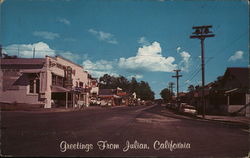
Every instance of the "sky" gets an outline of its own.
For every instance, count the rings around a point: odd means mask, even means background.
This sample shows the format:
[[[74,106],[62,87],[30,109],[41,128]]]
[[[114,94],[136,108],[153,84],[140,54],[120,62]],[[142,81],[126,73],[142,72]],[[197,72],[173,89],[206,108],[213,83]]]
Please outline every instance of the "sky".
[[[39,57],[60,55],[81,65],[94,77],[99,77],[106,73],[115,76],[123,75],[129,79],[136,77],[138,81],[144,80],[148,82],[155,93],[156,98],[160,97],[159,93],[163,89],[167,87],[169,82],[176,82],[176,78],[171,77],[176,73],[172,70],[179,69],[182,76],[179,80],[179,91],[187,91],[187,87],[192,84],[195,85],[201,84],[201,47],[199,39],[191,39],[190,36],[194,31],[192,26],[212,25],[211,31],[215,34],[215,37],[205,38],[205,83],[207,84],[216,80],[218,76],[222,76],[227,67],[247,67],[249,64],[249,17],[248,19],[249,9],[247,0],[231,0],[227,1],[219,0],[204,1],[200,0],[101,0],[6,0],[1,3],[1,13],[0,42],[4,52],[10,55],[17,55],[20,57],[31,58],[34,50],[35,52],[35,57]],[[176,84],[173,89],[176,91]]]

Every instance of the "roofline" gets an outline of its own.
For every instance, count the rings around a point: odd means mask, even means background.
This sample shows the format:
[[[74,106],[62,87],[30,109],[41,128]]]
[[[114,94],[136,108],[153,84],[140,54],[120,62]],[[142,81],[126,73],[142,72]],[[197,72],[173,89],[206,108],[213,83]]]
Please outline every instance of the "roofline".
[[[42,63],[43,61],[42,65],[43,64],[47,61],[45,61],[45,58],[9,58],[11,59],[7,58],[0,58],[1,60],[0,61],[0,65],[10,65],[10,63],[3,63],[4,60],[43,60]],[[19,63],[15,63],[12,65],[20,65]],[[28,63],[23,64],[22,62],[21,64],[25,65],[26,64]],[[31,65],[34,64],[33,62]],[[30,64],[29,62],[28,64]],[[37,63],[36,64],[37,66]]]
[[[21,58],[17,57],[19,58],[0,58],[2,60],[14,60],[27,59],[46,59],[44,58]]]
[[[222,77],[224,77],[229,70],[232,69],[248,69],[250,72],[250,67],[227,67]]]
[[[227,69],[230,68],[250,68],[248,67],[227,67]]]
[[[57,55],[54,57],[46,55],[45,57],[56,58],[58,57],[73,64],[81,68],[83,68],[83,66],[79,65],[80,64],[74,63],[74,62],[59,55]]]

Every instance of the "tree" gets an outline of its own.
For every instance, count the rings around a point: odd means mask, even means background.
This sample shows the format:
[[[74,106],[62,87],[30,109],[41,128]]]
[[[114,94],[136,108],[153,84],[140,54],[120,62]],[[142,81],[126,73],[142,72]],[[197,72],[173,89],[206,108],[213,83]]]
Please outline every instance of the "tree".
[[[144,81],[141,81],[137,86],[135,90],[136,93],[138,97],[142,99],[143,100],[154,100],[154,93],[151,89],[148,83]]]
[[[111,87],[112,83],[112,76],[111,76],[107,74],[103,75],[102,78],[101,76],[99,80],[100,84],[99,87],[103,89],[109,88],[113,88]]]
[[[139,86],[137,81],[135,77],[132,77],[132,78],[129,85],[129,90],[131,93],[135,92],[138,86]]]
[[[201,87],[198,85],[196,85],[195,88],[195,90],[199,90]]]
[[[128,91],[129,90],[129,86],[130,82],[127,80],[128,79],[123,76],[120,76],[116,78],[116,87],[120,87],[121,88],[125,91]]]
[[[118,77],[107,75],[109,74],[107,74],[103,75],[101,78],[100,76],[99,82],[100,80],[100,85],[99,87],[103,89],[114,89],[118,87],[122,88],[123,90],[127,90],[129,85],[129,81],[123,76],[118,76]]]
[[[153,100],[154,98],[154,93],[151,89],[148,83],[144,81],[139,82],[138,83],[134,77],[133,77],[131,81],[127,80],[128,79],[123,76],[118,76],[118,77],[107,75],[109,74],[106,74],[99,78],[99,87],[102,89],[115,89],[118,87],[119,87],[125,91],[125,92],[130,93],[136,92],[137,97],[142,99],[143,100]]]
[[[172,97],[174,94],[175,93],[171,92],[172,91],[167,88],[166,88],[164,89],[160,92],[160,94],[162,98],[165,102],[169,102],[172,101]]]
[[[222,88],[224,83],[223,82],[223,76],[219,76],[219,78],[218,76],[216,81],[214,81],[214,86],[213,84],[212,90],[217,90]]]
[[[188,88],[189,93],[190,92],[193,92],[195,89],[196,88],[192,85],[191,84]]]

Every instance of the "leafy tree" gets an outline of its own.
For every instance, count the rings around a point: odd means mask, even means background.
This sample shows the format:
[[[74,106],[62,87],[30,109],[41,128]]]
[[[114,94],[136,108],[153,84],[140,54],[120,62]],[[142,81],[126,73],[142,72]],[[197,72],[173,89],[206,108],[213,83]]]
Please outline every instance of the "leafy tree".
[[[198,85],[196,85],[195,88],[195,90],[199,90],[201,87]]]
[[[129,89],[129,85],[130,83],[124,76],[120,76],[116,78],[116,83],[117,81],[116,86],[121,88],[126,91],[130,90]]]
[[[111,76],[107,74],[103,75],[102,78],[101,76],[99,80],[100,84],[100,86],[99,84],[100,88],[104,89],[109,88],[113,88],[112,85],[112,76]]]
[[[100,88],[107,89],[113,89],[119,87],[125,90],[128,89],[129,83],[129,81],[123,76],[116,77],[108,75],[109,74],[106,74],[102,76],[102,78],[101,76],[99,80],[100,82]]]
[[[153,100],[154,98],[154,93],[151,89],[148,83],[144,81],[139,82],[138,83],[134,77],[130,80],[132,81],[127,80],[124,76],[118,76],[118,77],[107,75],[109,74],[106,74],[99,78],[99,87],[102,89],[114,89],[118,87],[122,88],[122,89],[128,93],[131,93],[136,92],[137,97],[142,99],[143,100]]]
[[[139,86],[137,81],[135,77],[132,77],[132,78],[129,85],[129,90],[131,93],[135,92],[138,87]]]
[[[162,98],[165,102],[169,102],[172,101],[172,97],[174,94],[175,93],[171,92],[172,91],[167,88],[166,88],[164,89],[160,92],[160,94]]]
[[[135,91],[138,97],[142,99],[143,100],[154,100],[154,93],[151,89],[148,83],[144,81],[141,81],[136,88]]]
[[[194,85],[190,85],[188,88],[189,93],[190,92],[193,92],[195,89]]]

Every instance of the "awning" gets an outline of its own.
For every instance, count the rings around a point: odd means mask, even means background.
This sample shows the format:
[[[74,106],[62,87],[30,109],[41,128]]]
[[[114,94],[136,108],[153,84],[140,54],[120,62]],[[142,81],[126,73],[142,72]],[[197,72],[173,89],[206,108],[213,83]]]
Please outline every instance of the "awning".
[[[238,88],[234,88],[236,89],[233,89],[225,91],[225,93],[230,93],[234,92],[238,90]]]
[[[36,73],[45,72],[40,69],[34,70],[35,69],[31,70],[23,70],[19,72],[24,73]]]
[[[52,86],[52,92],[69,92],[70,90],[60,86]]]
[[[120,96],[114,95],[99,95],[100,98],[122,98]]]

